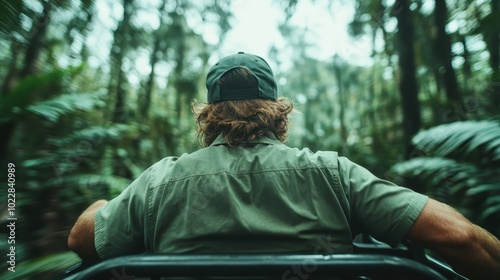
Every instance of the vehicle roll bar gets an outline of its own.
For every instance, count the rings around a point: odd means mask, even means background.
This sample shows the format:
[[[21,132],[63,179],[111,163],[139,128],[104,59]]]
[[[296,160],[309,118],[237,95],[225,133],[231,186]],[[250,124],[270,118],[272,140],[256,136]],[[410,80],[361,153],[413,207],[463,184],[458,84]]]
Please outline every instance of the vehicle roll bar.
[[[160,279],[160,277],[191,277],[197,278],[218,277],[230,278],[268,277],[280,279],[315,279],[321,277],[333,277],[337,278],[362,276],[377,279],[447,279],[435,270],[416,261],[410,259],[394,256],[370,254],[311,255],[247,254],[242,255],[224,254],[191,255],[169,254],[156,254],[154,255],[136,255],[120,257],[101,262],[80,272],[73,279],[124,279],[128,280],[143,277],[149,277],[153,279]]]

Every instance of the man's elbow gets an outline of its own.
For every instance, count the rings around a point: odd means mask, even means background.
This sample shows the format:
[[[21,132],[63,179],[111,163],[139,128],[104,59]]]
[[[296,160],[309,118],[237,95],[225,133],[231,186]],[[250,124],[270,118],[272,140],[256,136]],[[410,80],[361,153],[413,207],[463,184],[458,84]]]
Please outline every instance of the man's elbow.
[[[75,233],[75,229],[72,229],[68,237],[67,244],[69,249],[73,251],[77,252],[80,247],[79,241],[76,235],[78,235]]]
[[[73,228],[70,233],[67,243],[69,249],[73,251],[77,254],[83,259],[82,255],[84,250],[84,246],[82,243],[82,239],[77,237],[79,236],[76,229],[74,228]]]
[[[80,216],[71,230],[67,242],[68,248],[72,250],[79,255],[81,259],[98,260],[99,258],[94,243],[94,216],[97,211],[108,202],[104,200],[101,200],[94,203],[85,210]]]
[[[78,231],[78,228],[73,228],[70,233],[68,239],[67,244],[69,249],[75,252],[81,259],[86,260],[91,260],[91,261],[100,259],[97,253],[93,242],[93,238],[85,238],[85,234]]]

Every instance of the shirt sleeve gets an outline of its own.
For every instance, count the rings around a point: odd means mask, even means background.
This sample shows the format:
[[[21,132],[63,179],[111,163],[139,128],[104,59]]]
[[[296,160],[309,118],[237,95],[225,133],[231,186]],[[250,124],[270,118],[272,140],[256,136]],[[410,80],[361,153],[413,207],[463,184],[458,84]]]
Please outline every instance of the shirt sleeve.
[[[150,175],[150,169],[148,169],[118,196],[111,200],[103,207],[98,210],[94,217],[94,225],[95,237],[94,241],[97,252],[102,261],[113,257],[144,252],[146,250],[145,239],[145,231],[148,209],[148,195]]]
[[[427,202],[428,197],[403,187],[395,185],[391,182],[380,179],[364,168],[350,161],[344,157],[339,157],[339,171],[341,182],[344,187],[349,194],[352,219],[351,225],[356,231],[370,234],[377,239],[386,243],[393,247],[397,246],[403,239],[409,229],[413,224],[420,214]]]

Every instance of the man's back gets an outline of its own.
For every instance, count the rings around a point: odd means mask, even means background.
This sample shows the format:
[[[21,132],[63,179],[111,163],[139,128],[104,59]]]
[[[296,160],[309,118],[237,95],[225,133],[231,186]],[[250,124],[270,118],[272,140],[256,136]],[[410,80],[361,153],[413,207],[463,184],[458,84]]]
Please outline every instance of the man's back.
[[[321,152],[313,153],[307,149],[301,150],[290,148],[270,136],[260,138],[235,147],[228,146],[220,136],[212,145],[191,154],[166,158],[145,171],[134,183],[111,203],[96,213],[96,247],[102,259],[120,254],[122,244],[135,240],[138,253],[142,250],[167,253],[234,252],[298,252],[319,254],[346,253],[352,252],[352,237],[361,231],[369,232],[393,246],[399,243],[427,201],[427,197],[379,179],[361,167],[332,152]],[[115,225],[130,225],[125,233],[117,235]],[[136,240],[143,240],[140,245]]]
[[[157,174],[152,193],[152,220],[157,222],[153,226],[154,236],[153,247],[155,252],[302,252],[313,253],[317,247],[321,248],[326,240],[336,245],[335,252],[342,253],[352,252],[352,235],[349,224],[350,212],[348,200],[339,181],[337,153],[331,152],[311,153],[308,149],[301,150],[289,148],[275,139],[265,137],[237,147],[228,147],[220,137],[211,146],[180,157],[171,165],[172,158],[158,164],[152,172]]]

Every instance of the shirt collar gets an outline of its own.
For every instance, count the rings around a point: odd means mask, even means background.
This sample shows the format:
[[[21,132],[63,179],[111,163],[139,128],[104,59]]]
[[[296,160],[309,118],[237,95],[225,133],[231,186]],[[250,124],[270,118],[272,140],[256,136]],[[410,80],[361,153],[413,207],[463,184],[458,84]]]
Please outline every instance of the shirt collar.
[[[265,144],[269,145],[282,144],[275,136],[273,133],[269,133],[264,136],[258,137],[260,138],[248,140],[243,143],[247,144]],[[209,146],[225,145],[227,144],[222,134],[219,134],[212,144]]]

